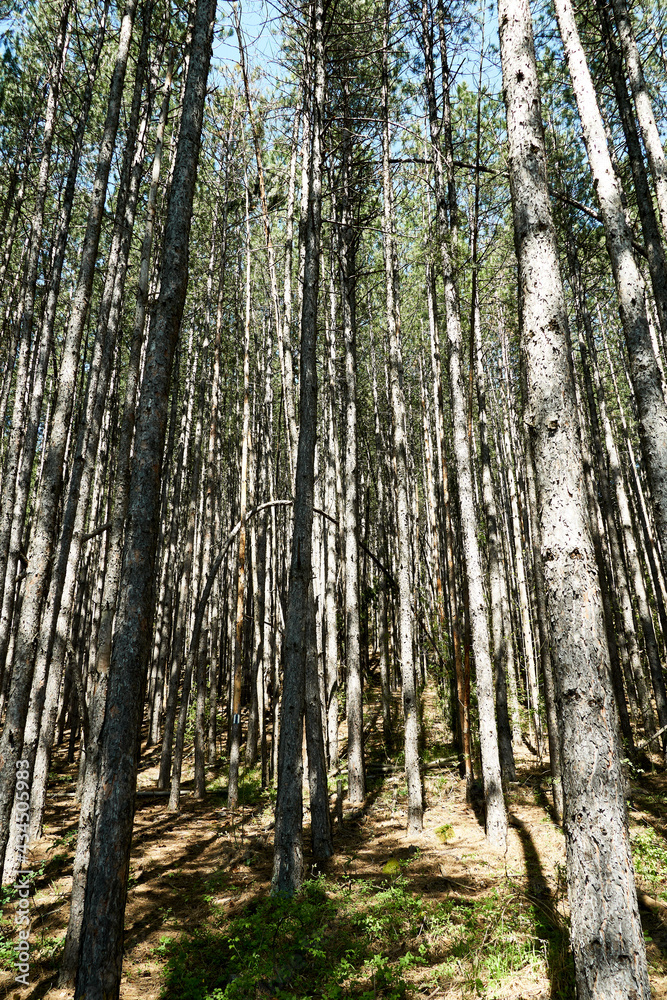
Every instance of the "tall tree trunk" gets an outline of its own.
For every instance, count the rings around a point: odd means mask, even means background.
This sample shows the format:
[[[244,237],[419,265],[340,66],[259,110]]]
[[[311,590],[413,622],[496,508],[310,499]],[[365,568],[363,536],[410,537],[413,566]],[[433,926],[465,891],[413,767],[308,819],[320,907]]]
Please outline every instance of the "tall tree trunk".
[[[99,456],[99,443],[115,358],[122,299],[142,169],[150,108],[149,103],[140,122],[143,87],[145,78],[150,21],[147,17],[143,26],[142,41],[135,78],[134,93],[120,178],[118,203],[94,347],[89,366],[85,404],[77,436],[59,540],[54,553],[54,563],[39,630],[30,706],[24,735],[23,758],[29,761],[29,771],[33,771],[39,742],[46,755],[39,772],[32,780],[31,800],[35,807],[30,818],[33,832],[41,827],[46,790],[45,785],[55,724],[55,710],[66,657],[66,645],[72,624],[78,571],[86,524]],[[87,721],[87,712],[80,704],[80,716]],[[87,739],[82,741],[86,753],[90,748]]]
[[[325,698],[326,702],[328,761],[331,768],[338,767],[338,637],[336,599],[337,565],[336,552],[336,527],[326,518],[323,528],[326,540],[325,565],[326,580],[325,603],[325,630],[326,634],[325,657]],[[327,423],[327,446],[324,450],[325,474],[325,510],[332,520],[336,521],[336,471],[335,467],[336,429],[334,417],[335,395],[335,297],[334,293],[331,320],[327,327],[327,374],[325,411]]]
[[[507,650],[508,642],[502,610],[501,573],[496,506],[492,482],[489,446],[487,437],[486,390],[479,312],[476,288],[473,292],[473,306],[475,314],[472,334],[475,338],[476,380],[482,475],[482,490],[484,510],[486,514],[488,570],[490,587],[493,648],[499,751],[503,780],[507,782],[516,781],[516,774],[508,709],[506,681],[507,671]]]
[[[181,572],[177,589],[175,579],[180,570],[177,549],[180,519],[182,483],[187,469],[195,395],[194,380],[198,362],[198,350],[191,351],[194,331],[190,328],[187,356],[190,361],[190,368],[185,384],[185,396],[189,402],[182,412],[179,445],[175,462],[176,470],[171,503],[172,511],[168,547],[165,553],[167,580],[167,611],[173,610],[173,643],[169,644],[170,623],[167,618],[165,633],[161,642],[160,659],[170,663],[169,675],[167,680],[162,745],[158,778],[158,790],[164,790],[168,787],[171,771],[173,738],[183,651],[185,644],[185,607],[188,597],[189,577]],[[181,351],[177,343],[175,366],[175,374],[179,371]],[[172,393],[172,407],[177,406],[177,400],[173,399],[173,393],[177,391],[175,384]]]
[[[522,359],[527,390],[527,421],[534,449],[544,571],[559,715],[565,808],[564,822],[573,947],[579,1000],[610,1000],[621,996],[650,997],[644,940],[636,900],[625,801],[600,591],[588,522],[564,299],[546,179],[546,158],[530,9],[526,0],[499,0],[501,56],[508,125],[509,165],[519,277]]]
[[[419,756],[419,710],[413,646],[414,618],[410,568],[411,564],[408,486],[408,447],[401,344],[397,257],[394,235],[394,215],[393,192],[390,169],[389,80],[388,68],[390,0],[385,0],[383,33],[382,72],[383,127],[382,138],[383,230],[387,322],[389,337],[389,351],[391,402],[393,418],[393,455],[395,470],[399,568],[398,572],[400,624],[399,628],[405,734],[404,738],[406,779],[408,787],[408,831],[421,832],[423,825],[423,795]]]
[[[10,442],[3,472],[4,477],[3,515],[0,524],[0,593],[3,587],[8,549],[16,478],[24,429],[23,409],[26,401],[32,346],[32,336],[39,265],[42,252],[42,244],[52,147],[56,129],[58,104],[64,75],[70,36],[68,24],[72,0],[65,0],[60,15],[54,46],[54,52],[48,78],[48,93],[42,137],[42,152],[37,179],[34,188],[34,200],[30,229],[28,255],[23,282],[23,296],[21,304],[18,364],[16,368],[14,403],[11,426]]]
[[[391,689],[389,671],[388,582],[383,579],[379,593],[379,615],[380,673],[381,687],[383,739],[386,752],[390,753],[393,746],[391,700]],[[377,366],[374,341],[371,327],[370,333],[371,365],[371,381],[374,409],[376,455],[380,456],[386,451],[380,425],[377,379]],[[382,542],[381,552],[383,560],[388,563],[387,527],[386,523],[387,513],[381,464],[378,462],[377,479],[377,496],[380,525],[379,531]]]
[[[667,163],[652,107],[648,90],[626,0],[611,0],[620,39],[643,141],[655,187],[657,200],[662,224],[663,242],[667,242]]]
[[[282,318],[278,292],[277,273],[265,184],[263,161],[259,136],[255,123],[239,14],[235,7],[234,14],[239,46],[240,61],[257,165],[259,188],[269,269],[270,289],[275,327],[278,332],[278,338],[285,405],[288,452],[291,475],[295,464],[297,441],[292,360],[289,338],[291,313],[291,300],[290,279],[294,194],[298,124],[298,114],[296,118],[293,139],[287,220],[285,273],[285,282]]]
[[[301,323],[299,432],[296,471],[293,530],[284,649],[284,685],[280,717],[280,731],[278,755],[278,774],[272,891],[292,895],[300,888],[303,878],[302,810],[302,741],[305,687],[306,649],[313,606],[308,597],[312,571],[312,530],[314,495],[314,467],[317,421],[317,377],[316,358],[322,189],[322,159],[321,134],[325,94],[324,32],[324,0],[315,0],[311,9],[309,35],[313,64],[313,96],[312,100],[307,212],[301,223],[302,239],[305,249]]]
[[[503,779],[506,783],[517,780],[508,711],[506,679],[507,657],[507,638],[504,633],[504,623],[502,611],[501,575],[496,506],[491,471],[491,462],[487,431],[486,392],[478,282],[478,239],[480,191],[481,101],[484,43],[484,25],[482,25],[482,40],[479,69],[476,120],[475,162],[476,166],[473,218],[471,230],[472,272],[471,307],[471,351],[475,359],[475,377],[477,396],[483,506],[486,519],[488,568],[496,703],[500,762]]]
[[[333,843],[327,782],[327,774],[323,732],[323,719],[318,671],[318,660],[315,606],[311,609],[308,635],[305,674],[305,723],[309,779],[311,826],[311,836],[313,856],[317,861],[325,861],[333,855]],[[309,599],[313,602],[312,583]]]
[[[149,338],[145,373],[138,415],[119,604],[109,675],[107,710],[100,738],[101,758],[95,822],[82,927],[83,932],[75,996],[89,1000],[119,997],[123,947],[123,931],[145,679],[150,653],[155,561],[160,503],[161,460],[164,446],[171,371],[187,289],[189,235],[215,15],[214,0],[198,0],[194,14],[194,25],[175,166],[166,219],[159,299]]]
[[[249,212],[249,199],[246,179],[246,267],[243,378],[243,411],[240,497],[240,508],[241,530],[239,536],[236,623],[233,667],[228,795],[228,807],[232,810],[236,809],[238,802],[238,778],[240,759],[241,728],[242,662],[245,617],[246,567],[246,533],[245,520],[247,501],[250,440],[250,365],[249,357],[251,310],[251,258]]]
[[[348,737],[348,794],[351,802],[357,804],[363,802],[365,795],[362,671],[361,666],[359,590],[359,539],[357,428],[356,272],[355,235],[353,227],[351,198],[352,144],[352,124],[349,118],[349,98],[346,80],[343,85],[345,123],[344,124],[340,238],[338,250],[340,269],[342,320],[345,351],[346,417],[345,450],[345,504],[343,529],[345,578],[346,664],[346,706]]]
[[[437,205],[437,222],[445,295],[445,307],[448,342],[450,394],[452,405],[453,438],[457,477],[458,512],[463,536],[470,622],[476,673],[479,714],[480,744],[486,811],[486,831],[489,842],[504,851],[507,834],[507,819],[502,788],[495,709],[493,673],[474,501],[470,447],[467,432],[467,410],[461,362],[462,340],[459,302],[450,243],[450,224],[455,211],[455,191],[450,183],[449,198],[449,221],[446,217],[444,183],[445,165],[440,144],[442,130],[436,107],[433,58],[432,27],[429,22],[427,2],[422,7],[422,24],[428,109],[434,164],[434,177]],[[449,75],[443,79],[443,101],[448,104]],[[445,160],[454,163],[450,144],[445,151]],[[441,55],[445,62],[444,37],[441,32]]]
[[[3,866],[15,780],[15,763],[20,753],[35,659],[35,633],[39,624],[45,589],[48,582],[55,539],[64,464],[75,394],[80,343],[89,309],[102,223],[107,187],[117,130],[134,19],[138,0],[127,0],[123,14],[116,58],[110,85],[107,112],[82,250],[80,267],[60,363],[57,400],[54,409],[44,468],[37,499],[15,649],[13,676],[7,710],[7,717],[0,744],[0,862]]]
[[[537,617],[540,642],[540,658],[544,688],[553,803],[556,821],[561,824],[564,812],[563,789],[557,714],[551,650],[551,639],[546,604],[544,573],[539,536],[539,525],[534,466],[530,436],[524,422],[524,431],[526,443],[526,471],[528,502],[528,510],[531,526],[532,556],[538,613]]]
[[[580,350],[585,387],[587,392],[594,448],[597,454],[599,493],[611,551],[613,570],[621,603],[627,640],[630,646],[630,654],[647,736],[652,736],[655,731],[653,711],[650,698],[650,687],[644,677],[644,666],[640,660],[636,642],[630,582],[632,578],[655,695],[660,728],[667,726],[667,700],[652,616],[649,610],[642,571],[639,565],[627,500],[620,476],[620,468],[610,428],[605,427],[605,447],[603,451],[598,415],[604,406],[603,389],[598,377],[596,381],[597,401],[593,389],[590,353],[595,350],[591,326],[576,261],[570,248],[569,254],[580,328]],[[625,559],[616,525],[609,476],[614,478],[616,502],[625,544]]]
[[[555,7],[579,113],[590,166],[599,203],[620,306],[620,312],[629,354],[631,376],[638,407],[640,440],[649,475],[658,533],[663,552],[667,551],[667,404],[663,395],[661,375],[653,349],[647,314],[646,288],[634,257],[631,233],[625,216],[621,187],[612,165],[603,123],[583,48],[578,33],[570,0],[556,0]]]
[[[653,204],[639,137],[626,82],[621,55],[614,37],[606,0],[595,0],[599,14],[608,63],[626,143],[630,165],[632,172],[643,237],[645,242],[650,275],[663,341],[667,335],[667,264],[659,224]]]
[[[32,405],[28,413],[30,420],[26,428],[25,407],[30,395],[39,395],[39,373],[29,391],[31,347],[39,263],[41,258],[43,229],[51,156],[61,84],[64,73],[69,37],[67,28],[72,0],[66,0],[63,6],[54,47],[54,55],[49,77],[49,90],[42,139],[42,155],[36,184],[29,242],[28,258],[23,283],[24,290],[20,322],[19,351],[15,367],[16,372],[11,427],[3,468],[2,481],[3,501],[0,516],[0,599],[2,603],[2,615],[0,619],[0,674],[4,669],[9,642],[18,558],[24,524],[27,495],[37,437],[37,430]],[[43,330],[37,346],[49,361],[51,331]],[[74,195],[73,184],[66,194]],[[25,457],[21,462],[22,449]]]
[[[208,355],[208,339],[203,342],[196,407],[196,419],[192,451],[192,469],[190,481],[190,492],[181,582],[185,581],[185,585],[181,593],[181,612],[183,616],[182,632],[184,641],[186,632],[186,613],[189,584],[193,577],[193,567],[196,561],[195,554],[195,534],[202,462],[202,430],[203,426]],[[180,708],[173,757],[169,799],[167,809],[171,812],[178,811],[180,803],[180,790],[183,760],[185,735],[193,675],[199,652],[199,643],[197,638],[192,635],[183,673]],[[197,586],[192,584],[192,593],[197,594]]]

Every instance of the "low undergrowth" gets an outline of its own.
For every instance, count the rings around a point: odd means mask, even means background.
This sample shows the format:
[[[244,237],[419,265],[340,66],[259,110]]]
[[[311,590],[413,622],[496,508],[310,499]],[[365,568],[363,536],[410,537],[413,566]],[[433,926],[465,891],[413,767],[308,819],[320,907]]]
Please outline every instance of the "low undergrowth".
[[[176,941],[165,939],[158,952],[168,958],[162,1000],[251,1000],[267,996],[282,1000],[376,1000],[400,1000],[413,996],[416,987],[459,987],[465,996],[496,997],[508,978],[523,970],[550,978],[554,1000],[568,1000],[575,994],[566,930],[561,920],[530,899],[508,879],[486,894],[427,900],[412,890],[403,865],[401,874],[391,879],[334,881],[322,876],[307,883],[296,899],[270,897],[250,904],[220,932],[211,928],[224,915],[213,912],[209,928]]]
[[[633,831],[632,840],[632,848],[633,860],[638,883],[647,889],[657,899],[667,902],[667,845],[664,838],[659,835],[652,826],[648,826]]]

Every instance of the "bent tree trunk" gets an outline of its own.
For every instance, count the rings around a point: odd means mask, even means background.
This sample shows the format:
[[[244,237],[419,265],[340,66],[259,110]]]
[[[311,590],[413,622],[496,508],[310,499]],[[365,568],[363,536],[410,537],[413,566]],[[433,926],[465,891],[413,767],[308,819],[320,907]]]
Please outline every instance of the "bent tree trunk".
[[[84,928],[75,997],[98,1000],[119,996],[123,948],[123,927],[128,875],[145,677],[150,653],[153,610],[153,586],[161,487],[161,458],[163,454],[171,372],[187,289],[189,235],[215,15],[215,0],[197,0],[180,130],[166,220],[160,294],[147,346],[145,373],[138,415],[119,605],[110,668],[106,716],[101,734],[100,778],[83,921]]]
[[[579,1000],[609,1000],[620,997],[650,998],[644,941],[637,906],[602,605],[587,514],[564,298],[547,187],[546,158],[530,11],[527,0],[499,0],[499,19],[502,67],[507,113],[510,176],[519,277],[522,358],[528,395],[526,418],[534,449],[547,608],[552,632],[552,651],[559,716],[565,808],[564,823],[571,918],[571,932]]]

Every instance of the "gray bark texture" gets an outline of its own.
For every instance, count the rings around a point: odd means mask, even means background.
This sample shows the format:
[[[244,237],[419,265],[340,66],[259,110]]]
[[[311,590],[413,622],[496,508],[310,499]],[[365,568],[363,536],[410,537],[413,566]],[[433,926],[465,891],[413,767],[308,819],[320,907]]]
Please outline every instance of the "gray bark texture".
[[[459,302],[452,256],[449,249],[450,225],[445,209],[445,161],[452,162],[451,147],[446,149],[444,156],[440,145],[442,128],[436,109],[433,58],[432,30],[424,4],[422,11],[422,22],[430,132],[433,150],[435,187],[437,204],[437,230],[440,244],[448,346],[449,375],[453,430],[453,447],[456,466],[458,513],[462,531],[470,620],[477,685],[480,743],[486,812],[486,832],[490,843],[502,850],[506,848],[507,818],[503,794],[497,733],[491,648],[478,538],[469,440],[467,434],[467,407],[462,368],[462,337]],[[451,183],[448,197],[450,219],[455,205],[455,192]],[[443,98],[447,103],[447,79],[443,83]]]
[[[493,644],[493,653],[498,731],[499,754],[503,780],[507,782],[516,781],[516,773],[507,703],[507,648],[512,639],[505,634],[502,600],[502,591],[498,521],[491,471],[490,454],[487,433],[486,404],[486,381],[483,363],[483,353],[478,308],[475,302],[476,320],[474,324],[475,337],[476,381],[479,421],[480,453],[482,469],[482,492],[488,539],[487,550]]]
[[[583,135],[604,225],[607,245],[615,281],[630,363],[630,374],[638,408],[640,441],[647,466],[655,513],[657,531],[663,552],[667,551],[667,408],[662,389],[662,378],[654,351],[647,315],[647,297],[644,282],[635,260],[632,244],[632,234],[625,217],[621,186],[613,168],[604,127],[584,50],[578,32],[570,0],[556,0],[555,7],[581,122]]]
[[[215,15],[214,0],[197,0],[180,131],[165,227],[164,251],[159,298],[148,341],[144,380],[138,414],[119,604],[110,668],[106,715],[102,729],[100,774],[83,921],[83,932],[75,996],[89,1000],[106,1000],[119,997],[123,949],[123,931],[145,679],[150,654],[153,610],[153,587],[161,486],[161,458],[164,448],[171,373],[187,288],[189,235]]]
[[[363,712],[359,592],[359,542],[357,427],[356,267],[355,233],[351,224],[350,183],[352,153],[351,124],[346,118],[346,130],[344,139],[339,252],[342,314],[345,354],[346,410],[345,463],[345,502],[343,522],[345,581],[346,659],[346,708],[348,732],[348,793],[350,801],[356,804],[363,802],[365,795]],[[345,106],[347,112],[347,90],[344,86]]]
[[[651,173],[653,177],[662,225],[663,239],[667,239],[667,165],[649,94],[626,0],[611,0],[634,102]]]
[[[316,617],[311,584],[309,599],[312,606],[310,612],[310,620],[308,628],[305,676],[305,725],[308,762],[311,822],[311,839],[313,856],[316,860],[325,861],[333,855],[333,843],[327,782],[327,772],[324,742],[323,718],[318,671],[318,655],[316,631]]]
[[[300,887],[304,872],[302,833],[302,778],[303,774],[302,741],[305,692],[305,675],[309,620],[314,608],[308,597],[312,574],[312,531],[314,496],[314,470],[317,421],[317,308],[320,272],[320,247],[322,184],[321,118],[324,109],[325,83],[323,24],[323,0],[316,0],[311,13],[310,38],[313,50],[314,90],[312,107],[307,212],[301,222],[305,261],[301,323],[300,381],[300,420],[297,455],[292,546],[284,646],[284,675],[278,755],[278,788],[277,792],[272,892],[293,895]]]
[[[423,827],[423,798],[419,754],[419,708],[413,644],[414,618],[411,578],[410,523],[408,488],[408,443],[406,429],[406,408],[403,376],[398,279],[398,265],[394,235],[393,191],[390,168],[389,92],[388,87],[389,5],[385,5],[383,49],[383,103],[384,107],[382,168],[383,182],[383,233],[391,400],[393,419],[393,451],[396,485],[396,518],[398,542],[399,633],[405,736],[405,766],[408,789],[408,831],[418,833]]]
[[[522,361],[527,392],[526,418],[534,450],[547,609],[552,635],[552,651],[560,724],[571,935],[579,1000],[610,1000],[621,997],[650,998],[644,940],[637,907],[612,690],[600,592],[588,521],[563,292],[547,186],[545,148],[530,9],[527,0],[499,0],[499,18],[502,66],[508,126],[509,167],[519,274]]]
[[[105,198],[118,125],[129,51],[138,0],[128,0],[124,8],[115,64],[110,84],[106,118],[92,193],[76,289],[74,293],[58,378],[58,391],[45,456],[45,461],[37,498],[33,532],[28,553],[28,564],[15,646],[14,667],[5,724],[0,744],[0,863],[3,867],[15,780],[15,763],[20,753],[35,662],[36,643],[42,607],[50,575],[63,475],[63,469],[74,401],[80,344],[89,308],[102,224]]]
[[[611,24],[611,20],[605,0],[595,0],[600,19],[608,66],[613,85],[628,152],[628,157],[632,173],[640,221],[645,244],[652,287],[663,337],[667,336],[667,266],[658,219],[653,203],[636,122],[627,88],[621,53],[617,46]]]

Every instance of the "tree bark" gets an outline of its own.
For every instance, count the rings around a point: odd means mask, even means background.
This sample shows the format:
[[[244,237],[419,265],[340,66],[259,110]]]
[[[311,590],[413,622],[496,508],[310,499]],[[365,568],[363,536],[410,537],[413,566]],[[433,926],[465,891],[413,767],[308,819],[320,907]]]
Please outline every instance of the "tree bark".
[[[75,393],[80,344],[89,308],[103,218],[104,205],[116,136],[137,0],[127,0],[123,13],[116,59],[110,85],[107,111],[81,256],[80,269],[71,309],[58,377],[58,391],[48,443],[45,449],[46,459],[37,499],[33,530],[28,555],[28,564],[15,647],[14,666],[5,726],[0,742],[0,862],[3,866],[15,780],[15,763],[20,753],[35,659],[35,637],[39,624],[44,595],[49,579],[63,477],[63,470]]]
[[[667,551],[667,407],[662,389],[662,379],[653,348],[647,315],[646,289],[633,254],[632,237],[624,212],[621,187],[612,165],[603,123],[583,48],[578,33],[570,0],[556,0],[555,7],[581,122],[584,140],[605,230],[606,239],[620,305],[620,312],[629,354],[631,376],[638,407],[640,440],[648,471],[655,512],[657,531],[663,551]]]
[[[352,124],[349,118],[349,99],[346,80],[343,85],[344,115],[343,159],[340,206],[341,215],[338,252],[340,268],[342,319],[345,355],[346,415],[344,488],[345,502],[343,536],[344,540],[345,598],[346,707],[348,736],[347,746],[348,766],[348,795],[351,802],[357,804],[363,802],[366,793],[364,766],[363,721],[363,700],[360,637],[359,580],[359,535],[357,429],[357,384],[356,379],[357,357],[356,332],[356,238],[352,223],[351,184],[352,158]]]
[[[187,289],[189,235],[216,5],[210,0],[198,0],[194,14],[194,25],[179,138],[167,214],[159,300],[148,343],[145,374],[138,415],[119,606],[110,668],[106,718],[101,733],[101,766],[83,922],[83,933],[75,996],[89,1000],[105,1000],[119,996],[123,946],[123,931],[145,679],[150,651],[155,555],[158,533],[161,468],[172,365]]]
[[[300,420],[297,455],[293,531],[284,649],[284,683],[281,709],[278,757],[278,787],[276,807],[272,893],[293,895],[301,887],[304,871],[302,833],[302,740],[305,688],[305,656],[312,603],[307,602],[312,572],[312,530],[314,495],[314,467],[317,421],[317,307],[320,272],[320,243],[322,188],[322,162],[321,133],[325,94],[324,33],[324,0],[315,0],[311,8],[309,36],[313,60],[313,91],[306,216],[301,221],[302,241],[305,249],[301,325],[300,376]]]
[[[391,398],[393,421],[393,454],[396,485],[396,510],[399,562],[398,572],[400,657],[403,691],[405,766],[408,789],[408,832],[419,833],[423,826],[423,795],[419,756],[419,710],[413,646],[414,616],[412,604],[409,503],[408,498],[408,443],[406,429],[406,408],[403,381],[397,259],[394,235],[394,216],[393,193],[390,167],[389,90],[388,57],[389,51],[389,0],[385,0],[383,33],[382,72],[383,127],[382,140],[383,216],[383,235]]]
[[[250,364],[249,360],[251,309],[251,259],[248,192],[246,179],[246,265],[243,382],[244,389],[240,494],[240,508],[241,530],[239,536],[236,621],[232,685],[230,748],[228,791],[228,807],[232,810],[236,809],[238,802],[238,778],[240,759],[241,729],[242,659],[245,616],[246,540],[245,518],[247,503],[248,479],[248,458],[250,446]]]
[[[449,199],[449,221],[446,216],[444,186],[445,160],[453,160],[451,146],[442,152],[440,142],[442,128],[437,114],[433,68],[432,27],[429,23],[426,3],[422,7],[422,24],[429,122],[434,162],[434,177],[437,205],[437,228],[440,245],[448,344],[449,377],[452,412],[454,455],[456,461],[458,513],[462,529],[469,610],[476,673],[479,714],[480,743],[486,812],[486,833],[491,844],[504,851],[506,845],[507,819],[502,788],[495,710],[493,671],[475,511],[470,448],[467,432],[467,410],[461,362],[462,342],[459,299],[450,247],[450,224],[455,208],[455,193],[450,184]],[[448,77],[443,80],[443,102],[448,103]]]
[[[546,178],[546,157],[530,10],[526,0],[499,0],[500,45],[508,128],[510,179],[519,274],[522,361],[527,392],[526,418],[534,449],[544,571],[559,715],[565,806],[564,822],[573,947],[579,1000],[611,1000],[620,996],[650,997],[644,940],[637,907],[612,690],[600,592],[587,514],[563,291]]]
[[[663,244],[667,242],[667,163],[652,107],[648,90],[626,0],[612,0],[612,5],[641,131],[642,137],[655,187],[657,201],[661,218],[663,235]]]

